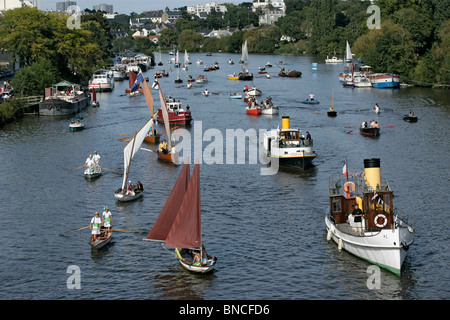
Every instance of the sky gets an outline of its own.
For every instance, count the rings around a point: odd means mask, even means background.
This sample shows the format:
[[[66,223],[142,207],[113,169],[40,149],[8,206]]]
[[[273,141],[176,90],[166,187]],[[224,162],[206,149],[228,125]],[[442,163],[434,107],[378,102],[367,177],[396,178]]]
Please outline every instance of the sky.
[[[102,4],[103,3],[113,5],[114,12],[129,14],[132,12],[141,13],[144,11],[158,10],[162,10],[168,7],[171,9],[187,6],[192,6],[198,4],[204,4],[213,2],[222,3],[229,3],[238,4],[244,2],[251,2],[251,0],[174,0],[93,0],[70,0],[77,2],[77,6],[82,10],[86,8],[92,9],[94,5]],[[41,0],[41,10],[56,10],[56,2],[63,1],[65,0]]]

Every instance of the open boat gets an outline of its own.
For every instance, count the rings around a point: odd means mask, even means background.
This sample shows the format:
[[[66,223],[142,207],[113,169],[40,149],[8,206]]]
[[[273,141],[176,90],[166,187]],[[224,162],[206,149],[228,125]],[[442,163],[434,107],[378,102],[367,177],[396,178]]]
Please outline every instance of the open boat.
[[[74,117],[69,125],[69,128],[71,132],[74,132],[83,130],[85,126],[84,125],[80,120],[84,119],[82,118],[84,117]]]
[[[406,115],[406,113],[403,117],[403,121],[404,120],[408,122],[416,122],[418,121],[418,117],[416,116]]]
[[[246,90],[245,91],[246,95],[251,96],[260,96],[262,95],[262,91],[259,89],[253,86],[253,87]]]
[[[113,229],[111,227],[111,231],[108,231],[106,228],[102,227],[101,226],[100,232],[101,232],[99,236],[94,240],[90,240],[90,243],[92,247],[96,249],[100,249],[107,245],[107,244],[111,242],[113,233]]]
[[[278,114],[279,113],[279,109],[278,106],[271,105],[269,106],[263,106],[261,110],[261,114],[270,115]]]
[[[317,156],[313,148],[313,141],[304,138],[299,129],[290,129],[290,120],[288,116],[282,116],[282,129],[273,129],[264,133],[262,147],[264,154],[270,159],[277,159],[280,165],[299,167],[302,169],[307,169],[314,166],[311,161]]]
[[[260,115],[262,111],[262,109],[258,106],[247,106],[246,109],[246,113],[250,115]]]
[[[277,74],[281,77],[301,77],[302,73],[302,72],[294,70],[289,70],[287,71],[283,68],[281,68],[279,74]]]
[[[364,135],[372,137],[378,137],[380,134],[380,128],[372,127],[365,127],[367,128],[360,127],[359,129],[361,134]]]
[[[210,272],[214,269],[217,259],[208,255],[202,242],[200,181],[199,166],[198,162],[195,164],[191,179],[189,176],[190,172],[190,166],[187,159],[176,182],[167,200],[158,217],[146,238],[148,240],[163,242],[164,245],[174,248],[175,253],[170,253],[175,256],[183,267],[189,271],[199,273],[205,273]],[[201,258],[199,262],[194,262],[194,257],[197,253]]]
[[[86,168],[84,172],[84,175],[86,179],[92,180],[101,176],[102,174],[102,170],[100,166],[97,165],[93,167],[95,168]]]
[[[401,274],[401,268],[409,248],[413,243],[414,228],[398,215],[398,209],[393,208],[393,192],[387,181],[382,182],[380,171],[380,159],[379,158],[364,159],[364,172],[359,175],[364,176],[351,181],[344,177],[330,180],[329,189],[329,197],[330,209],[325,218],[325,224],[327,231],[327,240],[332,240],[338,244],[339,250],[343,249],[361,258],[399,275]],[[363,212],[361,219],[361,225],[356,225],[352,213],[352,206],[357,204]],[[343,171],[348,178],[346,164]]]
[[[308,99],[303,100],[302,103],[305,104],[317,104],[321,103],[317,100],[311,100],[307,98]]]
[[[229,98],[232,99],[242,99],[242,94],[239,94],[235,92],[234,93],[230,93]]]

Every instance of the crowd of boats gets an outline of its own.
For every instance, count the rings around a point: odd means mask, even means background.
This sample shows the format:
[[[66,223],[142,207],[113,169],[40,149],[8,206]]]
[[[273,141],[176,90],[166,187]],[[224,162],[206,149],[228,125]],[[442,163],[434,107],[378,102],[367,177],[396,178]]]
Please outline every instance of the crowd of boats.
[[[339,179],[330,182],[329,193],[330,204],[325,219],[328,240],[334,240],[338,245],[339,250],[343,249],[372,263],[399,274],[408,249],[413,242],[414,228],[398,215],[398,210],[394,209],[392,191],[387,183],[381,182],[380,159],[364,159],[364,171],[354,180],[349,179],[346,163]],[[171,135],[171,130],[180,125],[189,125],[193,119],[189,104],[184,109],[180,100],[170,95],[164,95],[159,80],[164,71],[155,72],[152,85],[144,74],[143,59],[119,60],[113,68],[99,70],[93,75],[89,89],[94,96],[97,90],[106,90],[108,81],[113,91],[114,82],[129,78],[129,86],[124,94],[144,94],[150,117],[139,130],[129,140],[123,149],[124,167],[122,185],[113,193],[117,201],[133,201],[143,196],[144,190],[141,183],[131,184],[131,164],[136,151],[145,150],[157,154],[158,159],[175,164],[180,163],[179,155]],[[162,242],[164,246],[173,248],[172,253],[183,267],[194,272],[211,272],[214,268],[218,259],[207,254],[201,237],[200,166],[196,163],[191,177],[188,158],[187,159],[159,216],[146,238],[150,240]],[[263,152],[270,161],[278,161],[281,166],[294,166],[306,170],[314,166],[313,161],[317,156],[311,134],[307,131],[303,132],[298,128],[290,128],[290,116],[282,116],[281,128],[272,129],[264,133],[261,145]],[[49,90],[45,107],[48,115],[76,113],[90,104],[90,94],[81,90],[78,85],[64,82],[56,84]],[[277,115],[279,110],[270,95],[262,99],[262,92],[252,84],[245,86],[242,93],[230,93],[229,99],[243,99],[245,103],[245,113],[254,116],[262,114]],[[94,217],[90,226],[93,234],[90,244],[98,250],[111,240],[114,229],[110,227],[102,227],[103,219],[100,223]],[[87,179],[95,179],[103,173],[98,161],[90,163],[87,159],[85,174]],[[175,58],[170,60],[176,66],[179,79],[179,70],[191,63],[188,55],[184,65],[180,64],[178,52],[174,52]],[[203,74],[195,78],[189,74],[187,79],[188,85],[195,82],[203,84],[209,80]],[[246,48],[244,43],[240,64],[242,74],[249,74],[246,68]],[[160,107],[154,111],[152,90],[158,91]],[[281,69],[279,76],[290,74],[298,79],[302,72]],[[307,104],[320,104],[312,92],[303,102]],[[371,126],[359,126],[361,134],[367,129],[379,129],[378,123]],[[164,125],[165,132],[156,132],[156,121]],[[141,147],[144,142],[151,145],[158,145],[157,150]],[[63,101],[71,100],[72,108],[65,108]],[[328,116],[337,116],[332,104]],[[72,123],[79,125],[81,119],[74,118]],[[273,66],[269,61],[263,69]],[[410,111],[408,118],[416,117]],[[231,58],[227,64],[235,65]],[[204,95],[208,97],[209,93],[205,88]],[[242,78],[234,79],[229,80],[251,80]],[[159,67],[163,65],[160,57]]]

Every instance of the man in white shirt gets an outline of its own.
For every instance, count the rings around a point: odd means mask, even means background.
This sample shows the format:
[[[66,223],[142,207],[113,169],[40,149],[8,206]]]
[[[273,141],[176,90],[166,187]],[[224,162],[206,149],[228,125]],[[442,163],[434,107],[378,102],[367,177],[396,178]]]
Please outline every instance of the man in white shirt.
[[[91,241],[95,241],[100,233],[100,227],[102,223],[102,219],[99,217],[99,213],[97,212],[95,212],[94,216],[91,220],[90,224],[91,234]]]

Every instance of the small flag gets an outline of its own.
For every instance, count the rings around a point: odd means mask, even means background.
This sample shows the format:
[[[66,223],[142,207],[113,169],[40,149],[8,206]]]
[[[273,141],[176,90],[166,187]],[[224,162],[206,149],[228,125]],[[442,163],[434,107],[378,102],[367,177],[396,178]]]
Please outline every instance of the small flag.
[[[343,169],[343,171],[342,171],[345,177],[348,178],[347,163],[345,163]]]
[[[139,85],[144,79],[143,74],[140,72],[136,79],[132,89],[131,92],[132,92],[136,91]]]

